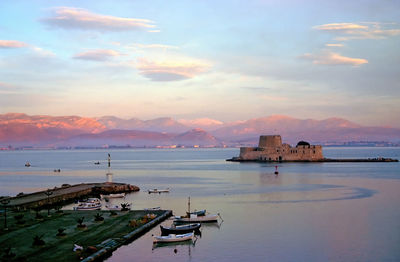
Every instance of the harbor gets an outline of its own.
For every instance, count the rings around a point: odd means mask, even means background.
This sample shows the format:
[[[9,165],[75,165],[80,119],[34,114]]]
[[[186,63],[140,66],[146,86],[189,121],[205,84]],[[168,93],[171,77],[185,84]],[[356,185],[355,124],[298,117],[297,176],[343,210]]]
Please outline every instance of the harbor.
[[[66,214],[61,219],[70,218],[69,222],[62,220],[51,227],[49,222],[58,220],[57,210],[51,209],[49,218],[45,205],[40,213],[43,218],[36,223],[36,210],[11,213],[7,207],[7,226],[13,237],[1,239],[3,248],[0,258],[5,255],[5,248],[11,247],[10,252],[15,254],[14,261],[23,253],[15,242],[21,241],[21,248],[44,253],[47,245],[55,251],[52,241],[67,254],[65,259],[92,259],[91,255],[107,252],[97,259],[109,262],[117,262],[129,259],[140,261],[193,261],[263,261],[267,253],[271,261],[341,261],[370,260],[377,261],[398,260],[397,243],[398,233],[398,210],[395,200],[399,198],[398,163],[363,162],[345,163],[328,162],[317,164],[256,162],[244,164],[224,161],[237,153],[238,148],[227,149],[171,150],[143,149],[137,150],[113,150],[111,154],[116,161],[113,165],[114,181],[139,186],[141,191],[126,193],[124,198],[110,198],[108,203],[102,200],[102,208],[130,202],[132,211],[116,211],[122,217],[115,217],[115,223],[124,227],[124,234],[113,233],[114,226],[111,211],[72,211],[78,203],[69,203],[61,209]],[[42,162],[29,159],[31,152],[16,152],[14,161],[13,155],[3,153],[4,162],[13,163],[3,167],[0,177],[1,191],[8,195],[16,195],[20,192],[46,192],[48,188],[60,187],[64,182],[73,185],[103,183],[107,169],[93,164],[94,160],[105,158],[106,150],[61,151],[35,151]],[[161,227],[171,229],[176,216],[186,215],[189,208],[191,212],[220,214],[224,221],[219,218],[217,223],[201,223],[200,233],[194,241],[154,244],[153,236],[161,236]],[[128,227],[129,216],[137,212],[141,221],[145,214],[156,214],[158,208],[162,210],[173,210],[173,216],[151,227],[132,242],[121,244],[112,238],[121,238],[139,228]],[[324,157],[329,158],[372,158],[377,155],[387,158],[399,158],[399,148],[324,148]],[[34,237],[43,235],[45,246],[32,246]],[[75,244],[94,253],[81,255],[73,251]],[[78,240],[93,232],[96,236],[93,242],[82,243]],[[148,190],[170,188],[170,193],[149,194]],[[83,217],[87,230],[78,228],[78,219]],[[35,225],[30,222],[44,225],[43,231],[31,231]],[[74,235],[76,242],[63,245],[63,240]],[[25,225],[17,224],[17,218],[24,213]],[[59,228],[65,228],[66,236],[56,237]],[[103,214],[104,222],[94,220],[97,213]],[[33,166],[29,168],[22,166],[28,158]],[[4,217],[0,214],[0,228],[4,227]],[[51,172],[55,167],[62,169],[60,174]],[[370,245],[377,245],[379,252],[370,249]],[[80,161],[65,161],[73,156]],[[29,230],[28,234],[18,231],[25,228]],[[273,174],[277,165],[279,174]],[[67,170],[68,166],[73,166],[74,170]],[[117,222],[127,214],[126,219]],[[188,208],[188,196],[191,200]]]

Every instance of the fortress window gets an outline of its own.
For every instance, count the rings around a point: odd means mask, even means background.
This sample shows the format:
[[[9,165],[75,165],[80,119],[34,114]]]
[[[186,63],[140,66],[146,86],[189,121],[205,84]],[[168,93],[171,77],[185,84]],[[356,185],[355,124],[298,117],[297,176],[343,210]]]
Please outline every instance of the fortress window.
[[[305,151],[303,149],[303,154],[305,154]]]
[[[315,154],[315,150],[313,150],[314,155]]]

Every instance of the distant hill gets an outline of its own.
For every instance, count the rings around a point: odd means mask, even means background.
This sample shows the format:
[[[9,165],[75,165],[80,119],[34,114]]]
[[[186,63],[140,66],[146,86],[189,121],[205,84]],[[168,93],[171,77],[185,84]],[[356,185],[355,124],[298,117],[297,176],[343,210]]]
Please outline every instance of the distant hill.
[[[106,116],[104,117],[96,118],[97,121],[103,125],[108,129],[114,129],[137,130],[149,131],[162,132],[167,132],[176,133],[188,131],[189,127],[184,125],[173,119],[168,117],[160,118],[149,120],[141,120],[136,118],[132,118],[127,120],[119,118],[112,116]]]
[[[269,117],[252,119],[238,124],[220,128],[210,133],[219,138],[230,141],[234,141],[242,143],[253,143],[258,140],[259,135],[264,134],[280,134],[285,142],[294,144],[301,140],[305,140],[316,143],[357,141],[381,141],[400,142],[400,129],[395,128],[375,127],[364,127],[344,119],[336,118],[332,118],[321,120],[306,119],[304,120],[293,118],[286,116],[275,115]]]
[[[341,118],[331,118],[323,120],[303,119],[298,119],[287,116],[278,115],[235,122],[227,123],[207,118],[190,120],[176,120],[167,117],[148,120],[141,120],[136,118],[124,119],[112,116],[107,116],[96,118],[92,118],[76,116],[32,116],[16,113],[0,115],[0,147],[6,147],[10,145],[14,147],[31,146],[37,147],[41,146],[62,147],[69,146],[78,147],[82,146],[93,147],[112,145],[119,146],[169,146],[173,145],[182,146],[221,146],[256,145],[261,134],[281,134],[284,142],[294,144],[301,140],[305,140],[314,143],[330,144],[361,141],[365,142],[372,141],[379,141],[400,143],[400,129],[384,127],[365,127]],[[207,128],[200,128],[195,125]]]

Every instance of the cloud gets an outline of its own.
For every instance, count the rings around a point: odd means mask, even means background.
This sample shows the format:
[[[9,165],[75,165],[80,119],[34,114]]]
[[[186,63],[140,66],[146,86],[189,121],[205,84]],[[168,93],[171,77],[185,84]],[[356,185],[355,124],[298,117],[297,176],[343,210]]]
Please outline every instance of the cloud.
[[[26,47],[29,45],[25,43],[20,41],[12,40],[0,40],[0,48],[19,48]]]
[[[104,31],[127,31],[150,28],[155,28],[154,22],[148,19],[126,18],[105,15],[93,13],[81,8],[65,7],[59,7],[54,9],[56,13],[51,17],[40,20],[49,26],[67,29],[93,30]]]
[[[339,35],[335,40],[340,41],[346,41],[354,39],[384,39],[393,36],[400,35],[400,28],[393,27],[397,24],[390,24],[375,22],[364,22],[359,24],[351,23],[338,23],[326,24],[312,27],[317,30],[327,31]]]
[[[335,43],[329,43],[325,44],[325,46],[330,47],[343,47],[344,45],[345,44]]]
[[[84,52],[79,53],[74,55],[73,58],[76,59],[86,60],[97,61],[106,61],[114,57],[122,55],[118,52],[114,50],[98,49],[95,50],[91,50]]]
[[[55,55],[56,54],[51,51],[47,50],[46,50],[39,47],[32,47],[32,50],[38,55],[44,57],[54,57]]]
[[[368,63],[368,60],[360,58],[356,58],[346,57],[334,52],[333,52],[328,51],[317,54],[310,54],[308,53],[301,56],[301,58],[311,60],[314,64],[325,65],[348,65],[357,66]]]
[[[315,29],[320,30],[344,30],[363,29],[368,29],[368,26],[351,23],[332,23],[330,24],[326,24],[312,27]]]
[[[150,60],[143,58],[139,58],[137,64],[137,68],[140,72],[140,74],[148,78],[153,81],[170,81],[183,80],[192,78],[201,73],[207,71],[210,65],[200,61],[190,60],[174,60],[162,61]]]

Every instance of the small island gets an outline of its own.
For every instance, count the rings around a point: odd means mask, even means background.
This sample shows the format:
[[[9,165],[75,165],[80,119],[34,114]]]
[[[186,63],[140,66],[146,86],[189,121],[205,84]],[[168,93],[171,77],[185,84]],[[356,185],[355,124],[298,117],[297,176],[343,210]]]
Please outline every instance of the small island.
[[[247,162],[398,162],[398,159],[384,158],[380,157],[361,159],[331,159],[323,157],[322,146],[320,145],[312,145],[305,141],[299,141],[295,147],[285,143],[282,143],[282,139],[280,135],[262,135],[260,138],[258,147],[241,147],[239,157],[234,157],[226,161]]]

